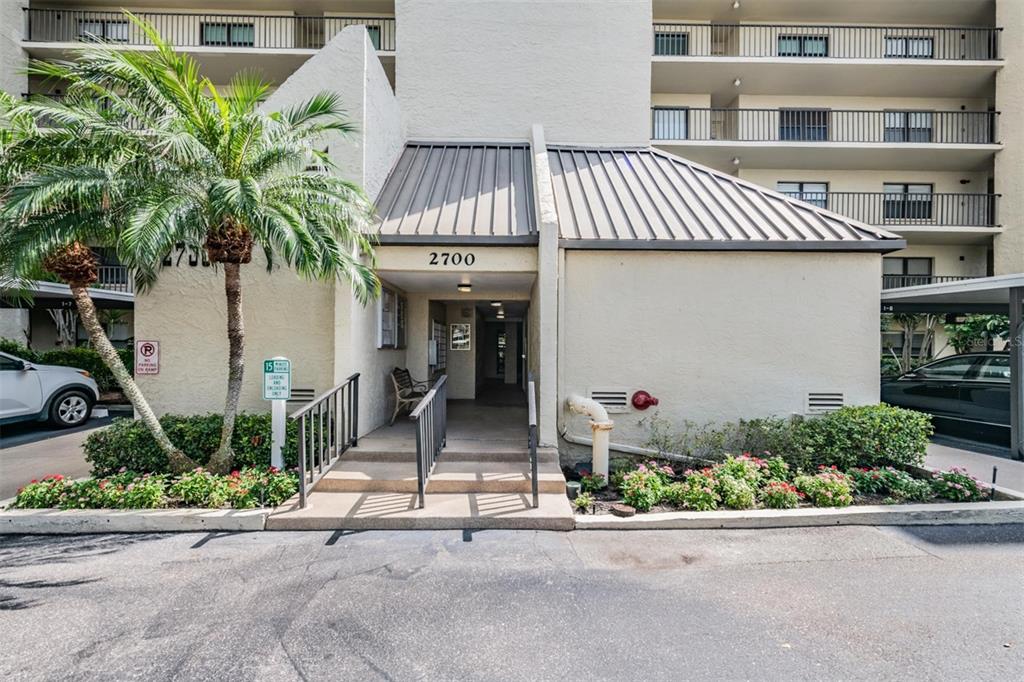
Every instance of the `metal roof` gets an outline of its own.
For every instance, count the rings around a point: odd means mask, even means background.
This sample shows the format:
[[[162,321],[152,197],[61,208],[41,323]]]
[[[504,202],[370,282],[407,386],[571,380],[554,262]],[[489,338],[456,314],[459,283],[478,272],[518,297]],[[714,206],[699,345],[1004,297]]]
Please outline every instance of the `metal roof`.
[[[678,157],[650,148],[612,149],[551,146],[548,154],[562,243],[566,247],[600,248],[788,250],[803,249],[890,251],[906,246],[900,237]]]
[[[526,143],[508,143],[412,142],[407,145],[388,178],[376,202],[380,222],[379,235],[382,242],[399,243],[403,242],[536,241],[536,230],[530,150]]]

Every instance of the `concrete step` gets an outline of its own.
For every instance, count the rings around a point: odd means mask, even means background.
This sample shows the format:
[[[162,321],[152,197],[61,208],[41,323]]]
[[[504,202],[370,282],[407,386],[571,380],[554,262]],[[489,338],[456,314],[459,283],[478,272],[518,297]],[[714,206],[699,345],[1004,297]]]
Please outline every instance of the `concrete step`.
[[[530,493],[532,489],[529,462],[473,461],[442,457],[435,466],[428,481],[426,493]],[[320,492],[371,492],[416,493],[418,485],[415,464],[410,461],[379,461],[351,460],[345,456],[320,480],[315,489]],[[538,490],[543,493],[564,494],[566,482],[556,461],[538,461]]]
[[[439,461],[454,460],[485,462],[529,462],[529,454],[526,446],[516,446],[506,443],[485,443],[477,441],[458,441],[449,443],[442,452]],[[416,462],[415,446],[404,442],[398,445],[381,447],[373,444],[362,445],[348,450],[342,456],[342,460],[380,462]],[[546,462],[558,463],[559,457],[557,448],[538,448],[538,462]]]
[[[317,491],[310,494],[306,509],[297,509],[297,503],[285,504],[267,518],[266,530],[336,530],[447,529],[523,529],[568,531],[574,529],[575,521],[569,501],[564,494],[543,494],[539,496],[539,508],[533,509],[530,495],[482,493],[427,495],[424,509],[417,509],[417,496],[413,494],[362,492],[334,493]]]

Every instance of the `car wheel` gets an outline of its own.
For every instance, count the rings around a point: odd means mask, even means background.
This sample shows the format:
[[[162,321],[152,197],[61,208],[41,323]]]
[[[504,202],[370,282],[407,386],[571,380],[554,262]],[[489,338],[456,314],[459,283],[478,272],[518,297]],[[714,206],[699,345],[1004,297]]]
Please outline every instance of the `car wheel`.
[[[73,390],[59,394],[53,401],[50,408],[50,422],[57,427],[72,427],[80,425],[89,418],[92,407],[92,400],[82,391]]]

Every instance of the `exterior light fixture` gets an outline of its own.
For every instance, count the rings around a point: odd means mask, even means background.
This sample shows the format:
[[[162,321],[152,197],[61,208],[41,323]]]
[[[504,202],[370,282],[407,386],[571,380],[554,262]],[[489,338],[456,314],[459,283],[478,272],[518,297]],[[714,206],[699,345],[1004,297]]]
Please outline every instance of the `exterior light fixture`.
[[[741,161],[740,157],[736,156],[731,159],[732,164],[735,166],[739,166]]]
[[[469,283],[461,283],[457,285],[458,291],[464,293],[470,293],[472,290],[472,285]]]
[[[733,10],[737,10],[739,9],[741,5],[740,0],[735,0],[732,4],[732,8]]]
[[[496,316],[498,320],[506,318],[505,317],[505,315],[503,311],[499,311]]]
[[[734,87],[740,87],[742,83],[742,82],[741,78],[737,77],[736,77],[733,82]]]
[[[502,301],[498,300],[493,300],[489,302],[491,306],[494,307],[500,308],[502,305]]]

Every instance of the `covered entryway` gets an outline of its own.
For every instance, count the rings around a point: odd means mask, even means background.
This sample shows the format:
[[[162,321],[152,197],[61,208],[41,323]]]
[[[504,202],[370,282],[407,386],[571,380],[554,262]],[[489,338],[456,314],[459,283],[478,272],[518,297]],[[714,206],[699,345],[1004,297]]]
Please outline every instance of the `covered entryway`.
[[[1010,338],[1008,342],[1010,374],[1010,412],[1011,450],[1016,459],[1024,459],[1024,328],[1022,324],[1022,308],[1024,304],[1024,274],[1014,274],[882,291],[882,313],[983,313],[1009,315]]]

